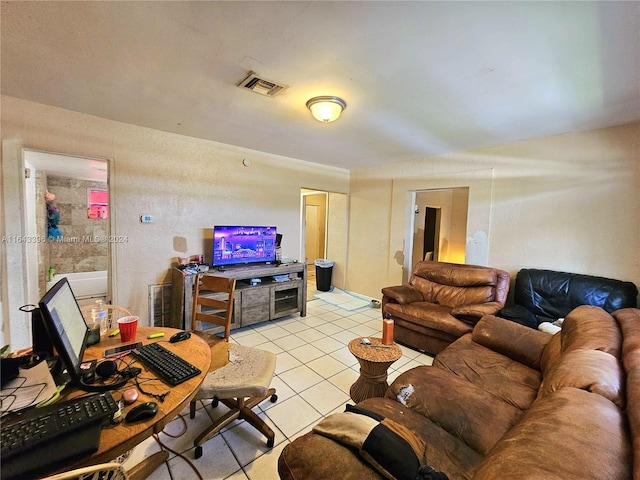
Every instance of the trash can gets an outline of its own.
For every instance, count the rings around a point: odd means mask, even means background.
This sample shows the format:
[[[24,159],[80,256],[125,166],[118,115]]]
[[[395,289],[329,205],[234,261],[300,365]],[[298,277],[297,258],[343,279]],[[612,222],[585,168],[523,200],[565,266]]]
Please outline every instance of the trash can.
[[[334,262],[323,259],[316,259],[314,263],[316,270],[316,286],[317,290],[322,291],[328,291],[331,289],[331,285],[332,271]]]

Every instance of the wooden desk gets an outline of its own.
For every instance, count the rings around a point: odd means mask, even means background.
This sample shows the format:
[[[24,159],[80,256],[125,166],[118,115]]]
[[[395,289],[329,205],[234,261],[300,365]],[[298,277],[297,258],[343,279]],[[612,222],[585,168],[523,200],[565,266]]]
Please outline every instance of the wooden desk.
[[[169,338],[180,330],[169,328],[147,327],[138,327],[136,340],[145,343],[163,342],[163,346],[189,362],[201,370],[201,374],[176,386],[171,386],[159,380],[147,381],[141,386],[145,391],[161,394],[170,390],[170,394],[166,396],[164,402],[140,393],[138,400],[125,408],[125,414],[133,407],[147,401],[155,401],[158,405],[158,413],[152,418],[144,422],[129,424],[124,422],[112,427],[105,427],[102,432],[98,451],[90,456],[68,465],[65,470],[112,461],[154,434],[158,433],[185,408],[196,395],[209,369],[211,360],[211,351],[206,342],[196,335],[192,335],[188,340],[172,344],[168,342]],[[163,450],[149,457],[128,472],[131,478],[143,478],[168,458],[168,452]],[[83,360],[102,359],[105,349],[123,344],[118,336],[112,338],[104,336],[99,343],[86,349]],[[138,362],[131,363],[143,369],[141,378],[155,378],[156,375]],[[135,385],[135,381],[131,380],[126,386],[113,393],[114,399],[119,400],[122,391]],[[150,333],[165,332],[164,338],[148,339]],[[73,390],[67,394],[66,399],[85,393]],[[133,356],[127,356],[125,360],[132,360]]]

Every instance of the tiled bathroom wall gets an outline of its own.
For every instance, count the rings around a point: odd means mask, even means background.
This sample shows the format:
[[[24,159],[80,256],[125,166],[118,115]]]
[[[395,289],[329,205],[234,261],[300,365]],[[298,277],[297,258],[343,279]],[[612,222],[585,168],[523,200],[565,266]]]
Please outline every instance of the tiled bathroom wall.
[[[49,267],[53,266],[58,274],[104,270],[108,269],[108,245],[107,241],[109,229],[108,218],[88,218],[87,188],[107,190],[107,183],[48,175],[46,180],[47,190],[56,195],[55,202],[60,213],[60,220],[58,226],[63,235],[61,239],[47,242],[49,265],[45,265],[45,273]],[[46,231],[46,206],[44,206],[44,222]]]

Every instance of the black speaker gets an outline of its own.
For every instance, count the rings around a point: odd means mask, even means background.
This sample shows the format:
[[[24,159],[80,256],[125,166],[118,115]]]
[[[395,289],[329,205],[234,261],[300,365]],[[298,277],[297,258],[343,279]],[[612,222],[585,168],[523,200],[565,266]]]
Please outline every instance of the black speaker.
[[[31,310],[32,328],[32,345],[34,353],[45,353],[52,358],[54,349],[48,333],[44,324],[41,310],[39,308],[35,308]]]

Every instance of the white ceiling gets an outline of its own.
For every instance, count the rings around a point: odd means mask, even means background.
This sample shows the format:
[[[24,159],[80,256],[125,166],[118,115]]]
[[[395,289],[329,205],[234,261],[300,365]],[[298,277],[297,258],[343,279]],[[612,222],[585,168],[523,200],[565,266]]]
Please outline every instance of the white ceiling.
[[[8,2],[2,2],[1,61],[1,93],[115,120],[349,169],[503,144],[519,140],[640,121],[640,2],[298,2],[215,2],[211,1],[153,2]],[[331,125],[314,121],[304,103],[316,95],[337,95],[349,104],[342,117]],[[271,99],[236,87],[250,70],[289,87],[284,93]]]

